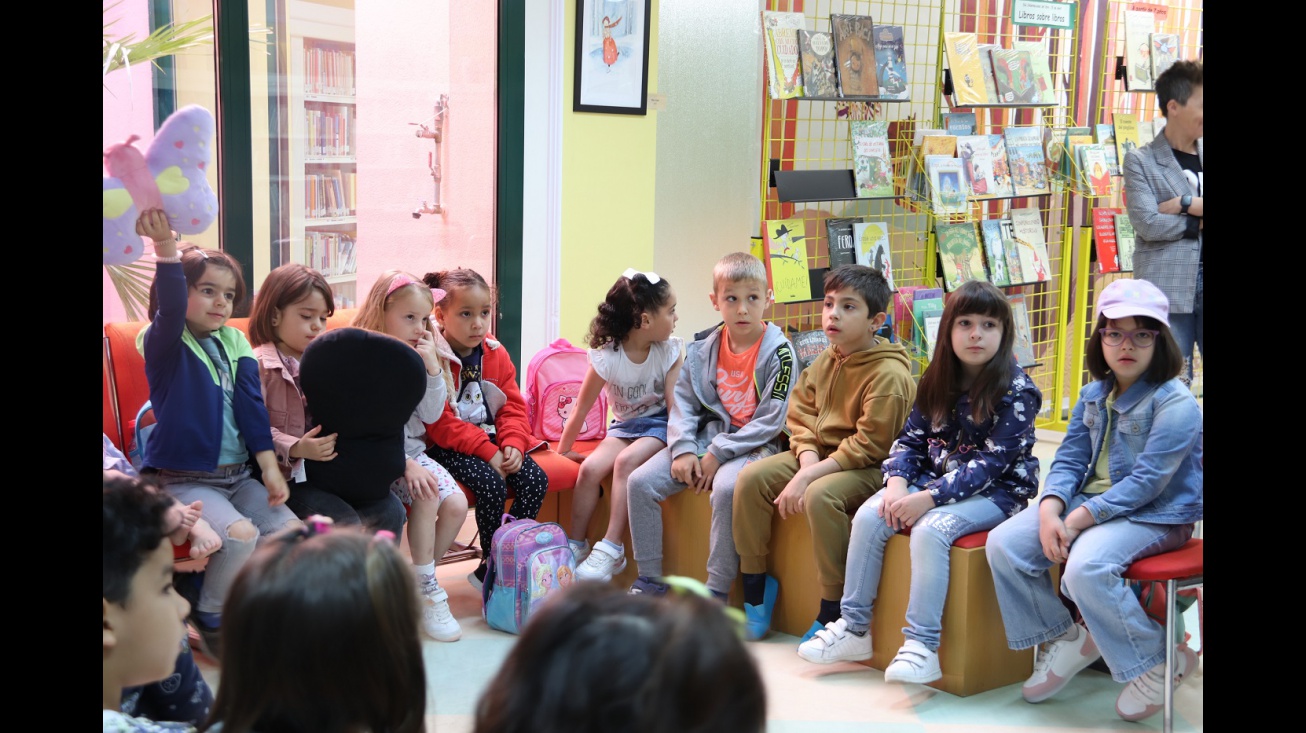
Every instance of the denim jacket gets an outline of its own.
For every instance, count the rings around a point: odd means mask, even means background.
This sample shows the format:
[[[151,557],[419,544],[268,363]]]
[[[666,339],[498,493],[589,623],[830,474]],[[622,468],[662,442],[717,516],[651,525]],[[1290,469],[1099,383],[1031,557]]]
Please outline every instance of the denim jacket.
[[[1083,504],[1098,525],[1121,515],[1135,521],[1172,525],[1193,523],[1203,518],[1203,415],[1189,389],[1177,377],[1159,385],[1139,380],[1115,400],[1108,464],[1112,487]],[[1066,435],[1052,462],[1042,496],[1057,496],[1068,504],[1071,496],[1080,492],[1092,476],[1103,442],[1107,398],[1115,384],[1110,378],[1085,385],[1072,412]]]

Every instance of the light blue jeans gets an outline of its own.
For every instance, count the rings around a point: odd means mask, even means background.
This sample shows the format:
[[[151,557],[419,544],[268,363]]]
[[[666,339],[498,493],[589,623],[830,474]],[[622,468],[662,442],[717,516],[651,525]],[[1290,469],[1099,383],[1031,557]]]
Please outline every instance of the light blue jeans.
[[[1194,524],[1166,525],[1130,521],[1124,516],[1085,529],[1072,544],[1061,582],[1061,591],[1075,603],[1116,682],[1127,682],[1165,661],[1164,627],[1147,616],[1137,597],[1122,580],[1122,574],[1135,560],[1177,548],[1191,538]],[[1036,507],[1031,507],[990,531],[986,549],[1010,649],[1027,649],[1062,635],[1074,621],[1054,590],[1049,570],[1053,563],[1044,555],[1039,537],[1039,515]],[[1074,494],[1062,518],[1087,500],[1087,494]]]
[[[1006,515],[992,500],[974,494],[963,501],[931,508],[919,519],[910,534],[911,580],[904,635],[936,651],[940,643],[942,614],[949,584],[950,548],[955,540],[965,535],[993,528],[1006,519]],[[852,521],[841,613],[848,629],[860,633],[869,629],[881,578],[886,544],[896,532],[878,512],[885,494],[881,490],[859,508]],[[910,486],[912,494],[923,489],[918,486]]]
[[[1170,313],[1169,318],[1171,331],[1179,347],[1179,352],[1185,359],[1183,378],[1186,383],[1191,384],[1193,374],[1192,363],[1194,356],[1194,344],[1204,359],[1205,355],[1203,332],[1203,265],[1199,264],[1194,305],[1192,313]]]

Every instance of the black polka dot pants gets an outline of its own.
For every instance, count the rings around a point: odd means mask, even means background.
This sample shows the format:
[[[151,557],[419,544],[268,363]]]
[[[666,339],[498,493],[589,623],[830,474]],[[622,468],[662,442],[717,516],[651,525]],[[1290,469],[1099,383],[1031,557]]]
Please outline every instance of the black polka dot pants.
[[[546,495],[548,486],[548,477],[529,455],[524,456],[521,469],[504,479],[484,460],[475,456],[432,446],[426,453],[447,469],[458,482],[472,491],[475,497],[475,515],[481,547],[485,557],[489,556],[494,532],[501,526],[508,496],[508,489],[512,488],[514,499],[511,514],[518,519],[536,517]]]

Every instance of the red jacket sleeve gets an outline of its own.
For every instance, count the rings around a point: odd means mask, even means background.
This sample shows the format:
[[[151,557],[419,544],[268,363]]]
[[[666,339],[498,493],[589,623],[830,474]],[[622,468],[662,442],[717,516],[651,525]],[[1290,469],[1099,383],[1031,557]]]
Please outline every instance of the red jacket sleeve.
[[[540,441],[534,438],[528,419],[526,405],[517,383],[515,368],[507,351],[503,346],[492,349],[486,349],[484,362],[491,367],[484,369],[483,374],[489,374],[494,382],[506,395],[507,401],[495,417],[495,422],[499,446],[504,447],[511,446],[516,448],[523,454]]]

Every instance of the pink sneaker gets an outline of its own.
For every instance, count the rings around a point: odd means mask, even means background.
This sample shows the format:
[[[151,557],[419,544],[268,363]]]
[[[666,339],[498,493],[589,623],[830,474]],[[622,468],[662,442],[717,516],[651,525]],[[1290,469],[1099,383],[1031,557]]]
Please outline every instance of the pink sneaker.
[[[1073,637],[1046,642],[1041,645],[1037,653],[1034,673],[1022,686],[1022,695],[1027,702],[1038,703],[1050,698],[1064,687],[1074,675],[1097,660],[1101,655],[1087,629],[1077,623],[1072,625]]]
[[[1164,709],[1164,692],[1165,664],[1162,662],[1128,683],[1117,698],[1116,711],[1120,717],[1129,721],[1139,721],[1147,718]],[[1197,666],[1197,654],[1185,644],[1176,648],[1175,665],[1176,669],[1174,685],[1176,689]]]

